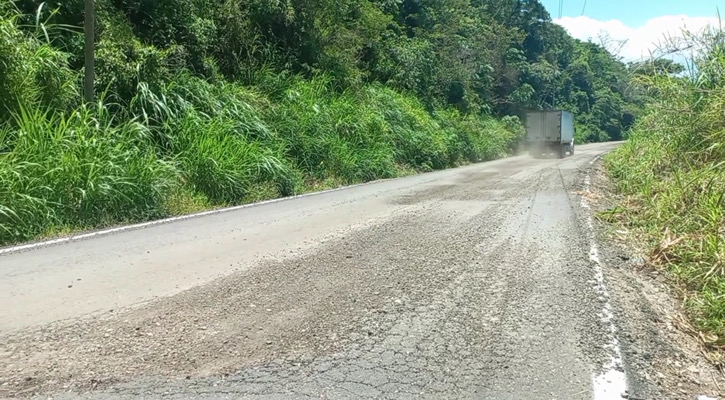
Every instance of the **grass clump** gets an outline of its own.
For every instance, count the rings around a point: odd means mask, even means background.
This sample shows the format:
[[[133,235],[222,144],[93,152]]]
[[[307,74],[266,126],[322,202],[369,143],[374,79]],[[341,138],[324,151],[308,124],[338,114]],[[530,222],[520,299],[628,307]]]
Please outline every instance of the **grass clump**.
[[[638,122],[629,140],[606,159],[608,171],[622,192],[628,196],[628,206],[623,210],[622,219],[630,228],[644,233],[651,246],[650,258],[654,265],[666,268],[685,290],[686,305],[697,328],[704,332],[707,342],[714,346],[725,346],[725,113],[725,33],[719,30],[710,30],[699,35],[688,35],[694,47],[702,50],[700,56],[693,60],[693,71],[690,76],[661,73],[641,77],[641,84],[650,91],[654,99],[648,107],[647,115]]]
[[[36,24],[35,29],[38,33],[38,37],[24,33],[20,28],[20,14],[10,5],[1,5],[0,10],[0,78],[0,121],[10,119],[12,113],[17,113],[22,105],[41,103],[56,110],[61,110],[78,104],[79,96],[79,86],[78,74],[71,70],[68,64],[69,55],[53,47],[47,35],[46,24],[39,20],[40,15],[36,15]]]
[[[115,223],[146,220],[164,216],[164,200],[176,181],[176,172],[172,164],[157,157],[148,144],[148,128],[134,121],[116,124],[102,107],[95,111],[83,107],[64,115],[38,109],[20,109],[14,116],[13,125],[8,124],[0,131],[3,147],[0,157],[0,233],[0,243],[12,243],[52,233],[65,227],[79,229],[103,226]]]

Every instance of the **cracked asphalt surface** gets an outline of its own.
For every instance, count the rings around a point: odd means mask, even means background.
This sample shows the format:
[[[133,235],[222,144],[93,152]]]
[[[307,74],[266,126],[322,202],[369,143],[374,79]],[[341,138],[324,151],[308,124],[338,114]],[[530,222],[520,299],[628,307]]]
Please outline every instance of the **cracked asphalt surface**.
[[[576,195],[592,159],[616,147],[616,143],[579,146],[575,155],[562,160],[534,160],[524,156],[352,188],[0,256],[0,395],[12,397],[65,398],[243,398],[256,399],[325,398],[408,398],[591,399],[595,395],[591,380],[608,358],[607,325],[601,320],[604,298],[597,292],[584,213]]]

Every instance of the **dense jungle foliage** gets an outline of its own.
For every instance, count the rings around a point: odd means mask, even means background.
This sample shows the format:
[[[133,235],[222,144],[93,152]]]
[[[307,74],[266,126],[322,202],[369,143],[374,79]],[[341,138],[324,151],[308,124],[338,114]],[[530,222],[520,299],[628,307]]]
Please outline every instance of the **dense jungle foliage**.
[[[578,143],[623,139],[643,108],[644,94],[630,86],[630,69],[599,45],[572,39],[551,17],[538,0],[97,0],[95,104],[83,104],[81,93],[83,65],[83,0],[47,1],[21,0],[0,3],[0,207],[0,245],[76,230],[150,219],[351,183],[438,169],[500,157],[517,151],[524,132],[519,118],[526,109],[561,108],[576,113]]]

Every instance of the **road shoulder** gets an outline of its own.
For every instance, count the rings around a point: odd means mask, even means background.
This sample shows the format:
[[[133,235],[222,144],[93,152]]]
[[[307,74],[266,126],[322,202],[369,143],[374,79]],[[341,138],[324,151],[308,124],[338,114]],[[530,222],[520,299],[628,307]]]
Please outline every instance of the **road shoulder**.
[[[677,295],[667,281],[667,277],[646,264],[646,254],[641,247],[631,243],[617,226],[598,220],[595,215],[616,205],[617,199],[616,191],[606,175],[601,159],[590,170],[591,187],[586,195],[590,204],[606,281],[612,295],[612,301],[629,382],[629,399],[696,399],[700,396],[719,398],[725,397],[725,378],[707,358],[699,341],[687,322]]]

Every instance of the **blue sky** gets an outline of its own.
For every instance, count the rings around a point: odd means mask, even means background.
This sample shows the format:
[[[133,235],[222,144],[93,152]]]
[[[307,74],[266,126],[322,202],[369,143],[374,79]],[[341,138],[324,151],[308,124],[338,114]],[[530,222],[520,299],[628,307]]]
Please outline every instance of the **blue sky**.
[[[626,25],[634,27],[644,25],[649,19],[666,15],[676,15],[683,14],[694,17],[715,17],[718,6],[725,17],[725,0],[586,0],[586,9],[584,6],[585,0],[564,0],[563,5],[563,16],[572,17],[578,17],[582,15],[582,9],[584,8],[584,15],[594,19],[604,21],[614,19],[621,21]],[[559,0],[541,0],[553,18],[557,18],[559,10]]]
[[[541,0],[555,22],[566,28],[572,36],[585,40],[590,40],[599,43],[602,37],[609,37],[609,46],[624,59],[631,60],[649,56],[665,38],[675,38],[681,35],[682,27],[695,32],[708,26],[718,26],[717,14],[718,8],[724,18],[722,27],[725,27],[725,0],[586,0],[586,7],[584,8],[585,0],[563,0],[562,19],[559,19],[559,0]]]

